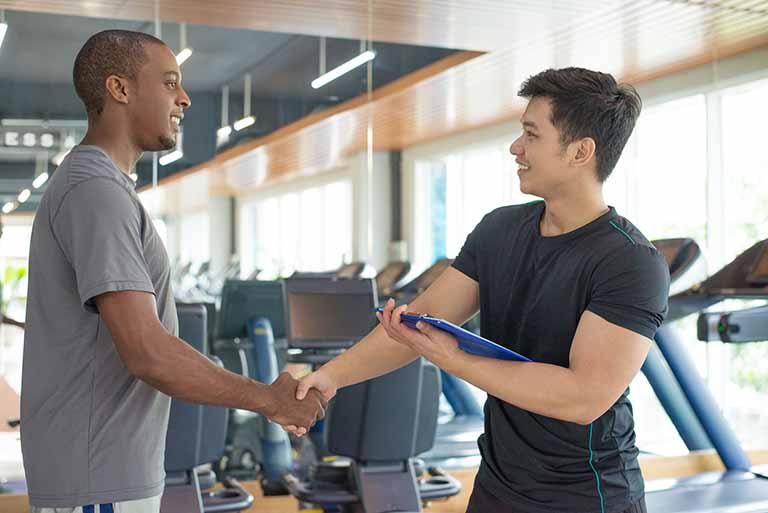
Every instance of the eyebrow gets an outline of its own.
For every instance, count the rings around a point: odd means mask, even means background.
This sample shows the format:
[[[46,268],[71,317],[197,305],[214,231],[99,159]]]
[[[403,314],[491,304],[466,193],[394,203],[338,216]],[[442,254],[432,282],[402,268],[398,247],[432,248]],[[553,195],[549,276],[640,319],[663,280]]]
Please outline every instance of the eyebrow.
[[[524,121],[523,120],[522,125],[524,128],[532,128],[538,130],[538,126],[533,122],[529,121]]]

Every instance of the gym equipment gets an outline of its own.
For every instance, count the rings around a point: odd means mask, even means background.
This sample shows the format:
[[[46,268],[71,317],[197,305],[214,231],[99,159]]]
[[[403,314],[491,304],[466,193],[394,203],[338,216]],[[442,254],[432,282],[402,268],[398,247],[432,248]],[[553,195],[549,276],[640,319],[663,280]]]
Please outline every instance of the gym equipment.
[[[411,266],[409,262],[398,261],[389,263],[376,274],[375,279],[379,298],[389,296],[395,286],[407,275],[411,268]]]
[[[666,323],[657,332],[655,349],[650,352],[649,359],[656,359],[655,372],[647,372],[648,360],[642,369],[656,392],[662,398],[657,388],[673,392],[674,402],[662,400],[662,404],[688,446],[714,447],[726,468],[724,473],[714,472],[682,479],[646,483],[646,500],[649,512],[680,513],[727,512],[754,513],[768,511],[768,478],[753,468],[747,457],[671,327]],[[668,323],[730,298],[755,299],[768,299],[768,293],[755,264],[764,262],[768,240],[754,245],[708,279],[670,297]],[[698,247],[691,244],[690,239],[677,239],[678,251],[665,252],[674,280],[676,270],[685,268],[685,263],[697,258]],[[754,338],[768,338],[768,334],[755,333]],[[666,383],[660,383],[660,375]]]
[[[439,277],[442,272],[452,264],[453,259],[444,258],[438,260],[423,272],[415,278],[395,291],[392,295],[398,302],[409,302],[425,290]]]
[[[340,462],[319,463],[312,467],[309,480],[303,481],[293,475],[287,475],[284,480],[292,495],[307,505],[319,505],[324,512],[352,513],[381,513],[399,511],[421,511],[421,502],[449,497],[459,493],[462,487],[457,480],[433,468],[429,479],[417,480],[414,457],[430,448],[434,442],[440,386],[438,369],[420,358],[407,366],[375,379],[342,389],[330,404],[326,417],[325,439],[328,449],[331,453],[351,458]]]
[[[284,295],[282,282],[227,280],[222,290],[221,310],[216,327],[216,339],[213,352],[223,360],[225,368],[268,384],[277,379],[281,367],[278,362],[275,338],[285,339]],[[291,447],[288,435],[280,426],[272,423],[258,414],[242,410],[232,410],[227,437],[227,451],[221,463],[227,475],[253,479],[259,477],[265,495],[277,495],[286,493],[280,476],[291,469]]]
[[[254,498],[234,480],[223,480],[225,489],[217,492],[205,492],[217,481],[214,472],[195,468],[218,460],[223,452],[227,422],[227,409],[201,405],[172,399],[165,453],[166,486],[161,505],[161,513],[215,513],[236,512],[250,507]],[[180,337],[201,353],[207,354],[206,308],[199,304],[177,304]]]
[[[378,303],[374,279],[293,278],[285,279],[285,289],[288,344],[288,360],[292,362],[317,364],[324,363],[353,345],[367,334],[378,323],[373,312]]]

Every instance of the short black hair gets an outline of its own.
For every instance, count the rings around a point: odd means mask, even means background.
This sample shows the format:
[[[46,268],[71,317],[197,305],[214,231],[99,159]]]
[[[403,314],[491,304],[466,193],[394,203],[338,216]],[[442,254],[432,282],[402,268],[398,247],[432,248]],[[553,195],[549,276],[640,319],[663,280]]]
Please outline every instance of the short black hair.
[[[619,83],[609,74],[576,67],[559,69],[549,69],[527,79],[520,88],[518,95],[525,98],[544,97],[551,101],[551,122],[560,132],[563,147],[578,139],[590,137],[596,142],[595,154],[597,165],[597,178],[603,183],[614,169],[632,132],[642,107],[642,101],[636,90],[631,85]]]
[[[97,117],[103,112],[106,92],[105,83],[108,76],[115,75],[132,80],[136,80],[142,66],[148,62],[149,58],[144,48],[144,44],[157,44],[164,45],[163,41],[145,33],[123,30],[107,30],[95,34],[89,38],[79,52],[75,60],[73,70],[73,79],[76,91],[85,106],[89,118]]]

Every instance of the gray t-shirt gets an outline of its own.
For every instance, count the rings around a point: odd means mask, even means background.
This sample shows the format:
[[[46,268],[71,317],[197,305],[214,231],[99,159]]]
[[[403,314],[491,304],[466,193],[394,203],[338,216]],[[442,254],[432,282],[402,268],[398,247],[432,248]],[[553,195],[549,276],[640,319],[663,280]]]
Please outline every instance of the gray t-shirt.
[[[34,221],[29,260],[29,284],[23,362],[21,405],[21,442],[31,505],[42,507],[68,507],[133,500],[162,494],[164,483],[164,454],[170,398],[130,374],[119,356],[109,331],[98,313],[94,298],[106,292],[128,290],[152,293],[155,297],[159,319],[170,333],[178,333],[175,305],[170,286],[170,268],[165,248],[134,189],[133,182],[96,146],[76,146],[54,174],[42,199]]]

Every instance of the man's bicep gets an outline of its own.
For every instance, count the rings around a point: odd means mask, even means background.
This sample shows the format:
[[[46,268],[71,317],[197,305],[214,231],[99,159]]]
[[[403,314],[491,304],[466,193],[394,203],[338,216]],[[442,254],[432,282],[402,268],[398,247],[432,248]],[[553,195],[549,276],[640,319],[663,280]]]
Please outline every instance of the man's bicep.
[[[445,319],[456,324],[462,324],[476,314],[480,307],[479,283],[454,267],[449,266],[419,298],[416,303],[418,309],[427,314]]]
[[[154,295],[146,292],[136,291],[118,291],[104,293],[95,297],[95,302],[100,316],[109,330],[121,359],[131,371],[145,362],[148,351],[152,348],[151,340],[156,338],[157,330],[164,330],[158,317]]]
[[[585,311],[582,315],[574,337],[570,353],[570,368],[587,386],[587,393],[606,410],[613,404],[629,385],[640,369],[650,348],[652,341],[643,335],[608,321],[590,311]]]

